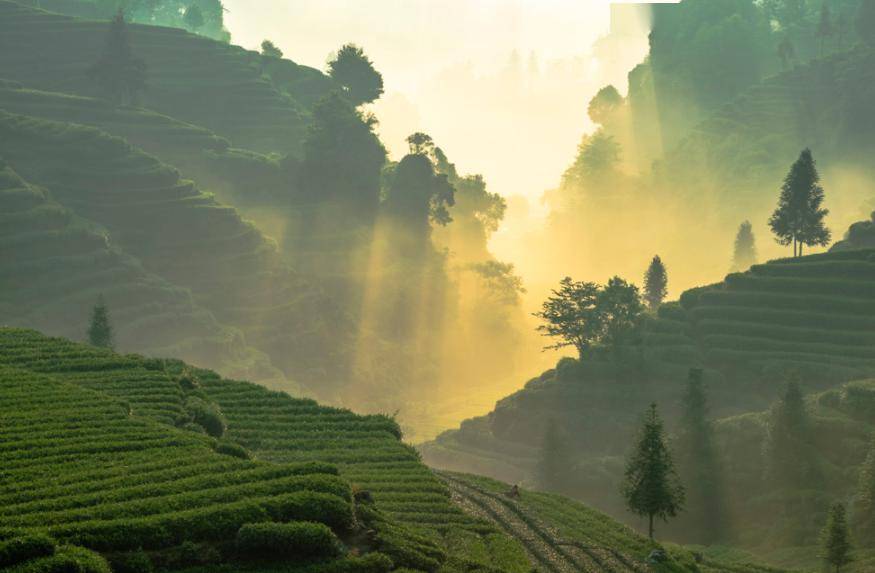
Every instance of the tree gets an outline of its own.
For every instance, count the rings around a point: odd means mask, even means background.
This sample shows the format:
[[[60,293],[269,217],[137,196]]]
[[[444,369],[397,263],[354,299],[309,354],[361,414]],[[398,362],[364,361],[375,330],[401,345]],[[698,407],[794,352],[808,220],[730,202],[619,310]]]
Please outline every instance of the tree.
[[[863,41],[870,45],[875,44],[875,0],[861,0],[857,13],[855,21],[857,33]]]
[[[654,402],[647,412],[634,450],[627,462],[621,490],[629,510],[638,515],[648,517],[648,533],[651,540],[654,536],[654,517],[665,521],[682,511],[685,500],[685,491],[675,470],[671,453],[666,443],[663,425]]]
[[[446,175],[437,173],[428,156],[419,153],[406,155],[396,166],[386,198],[386,210],[400,221],[404,221],[408,228],[413,229],[416,236],[423,238],[428,236],[431,223],[446,225],[452,221],[448,208],[454,205],[455,190],[449,183]]]
[[[114,338],[113,329],[110,322],[109,311],[101,294],[92,310],[89,327],[87,333],[90,344],[97,347],[113,349],[114,344],[113,340]]]
[[[279,59],[283,57],[283,53],[271,40],[265,39],[261,45],[262,54],[266,57]]]
[[[374,132],[375,122],[372,117],[364,116],[349,104],[345,98],[335,92],[326,96],[314,106],[311,124],[303,146],[303,159],[298,176],[298,186],[305,200],[339,202],[355,207],[360,215],[367,217],[375,214],[379,205],[382,168],[385,163],[386,151]]]
[[[563,176],[563,187],[584,188],[588,183],[602,179],[615,173],[617,165],[620,159],[620,147],[612,136],[599,129],[596,133],[590,136],[585,136],[578,147],[578,154],[573,165],[567,169]]]
[[[819,473],[812,455],[812,446],[811,423],[805,405],[803,396],[798,384],[795,380],[796,375],[791,373],[783,396],[770,410],[764,447],[766,477],[774,488],[810,488],[819,483]]]
[[[826,563],[833,568],[836,573],[840,572],[842,567],[852,562],[850,536],[847,524],[845,506],[841,503],[835,503],[831,508],[827,522],[822,532],[821,546],[822,545],[821,555]]]
[[[645,276],[644,298],[647,303],[650,310],[655,312],[662,303],[667,294],[667,274],[666,269],[659,256],[657,255],[653,257]]]
[[[435,149],[434,142],[431,136],[422,132],[417,132],[410,135],[406,140],[408,144],[410,154],[431,155]]]
[[[132,51],[124,12],[120,9],[111,23],[106,39],[104,50],[98,62],[89,69],[89,76],[95,83],[98,90],[104,98],[109,100],[116,105],[134,104],[146,86],[146,65],[144,61],[134,56]]]
[[[345,44],[328,65],[329,75],[342,86],[347,97],[354,106],[372,102],[379,98],[383,92],[383,79],[381,74],[377,72],[369,58],[365,54],[362,48],[352,44]]]
[[[566,489],[573,475],[573,463],[567,442],[553,419],[548,424],[543,439],[538,467],[538,483],[540,488],[547,490],[562,492]]]
[[[616,354],[621,346],[632,341],[639,328],[643,309],[637,287],[618,277],[612,277],[604,287],[588,282],[575,282],[569,276],[560,281],[560,289],[552,291],[552,295],[542,304],[542,310],[534,315],[545,322],[536,329],[544,335],[560,339],[544,349],[559,349],[572,346],[576,348],[580,359],[596,344],[608,345]]]
[[[547,323],[539,326],[537,330],[545,335],[560,339],[555,344],[545,347],[545,349],[559,349],[571,346],[576,348],[581,359],[598,339],[601,326],[597,307],[599,288],[597,284],[589,282],[576,282],[566,276],[560,283],[560,289],[552,291],[552,295],[542,304],[542,310],[534,315]]]
[[[714,441],[713,425],[708,416],[709,412],[702,369],[690,369],[686,388],[682,400],[682,412],[676,444],[680,474],[687,486],[687,494],[690,529],[700,543],[711,544],[721,536],[723,521],[723,503],[720,468]]]
[[[185,10],[183,18],[184,22],[188,28],[195,31],[204,26],[205,22],[203,12],[199,6],[192,4]]]
[[[821,6],[820,17],[815,35],[820,39],[820,55],[823,56],[824,46],[825,40],[829,37],[833,35],[835,31],[828,5],[824,1]]]
[[[752,229],[752,224],[748,221],[744,221],[739,227],[734,243],[734,247],[732,269],[735,272],[743,271],[748,269],[757,262],[755,239]]]
[[[595,123],[603,126],[610,122],[617,110],[622,106],[624,99],[613,85],[608,85],[600,90],[590,101],[588,108],[588,114],[591,120]]]
[[[824,190],[819,184],[820,179],[810,150],[806,148],[801,153],[799,158],[792,166],[783,183],[778,206],[768,222],[778,243],[785,246],[792,244],[794,257],[802,256],[803,246],[825,246],[830,242],[831,234],[824,224],[824,218],[830,212],[822,206],[824,199]]]

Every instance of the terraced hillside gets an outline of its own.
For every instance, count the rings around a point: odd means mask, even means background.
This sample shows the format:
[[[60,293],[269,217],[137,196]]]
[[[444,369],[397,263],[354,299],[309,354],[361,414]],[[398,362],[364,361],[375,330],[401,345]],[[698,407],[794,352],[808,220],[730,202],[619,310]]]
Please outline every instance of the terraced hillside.
[[[206,128],[232,141],[234,145],[262,152],[280,151],[286,152],[298,150],[308,119],[309,105],[333,86],[332,82],[318,71],[288,62],[283,69],[285,77],[280,90],[263,73],[264,63],[260,54],[199,36],[178,29],[139,25],[130,25],[132,49],[148,66],[148,88],[142,103],[151,109]],[[35,9],[7,0],[0,1],[0,77],[21,82],[29,87],[85,95],[94,94],[87,76],[88,67],[99,58],[108,26],[107,22],[80,20]]]
[[[22,501],[55,513],[11,518],[10,524],[57,518],[59,535],[71,529],[69,540],[110,554],[143,545],[157,561],[176,555],[157,533],[170,537],[173,543],[225,540],[246,515],[261,515],[253,500],[273,516],[274,496],[294,495],[294,483],[304,482],[308,496],[334,495],[345,499],[344,508],[336,501],[319,505],[314,520],[327,522],[348,545],[380,550],[397,564],[421,571],[529,572],[524,550],[487,523],[467,516],[452,505],[448,491],[399,438],[400,432],[394,421],[382,416],[363,417],[242,382],[227,381],[208,371],[192,369],[179,362],[120,355],[30,331],[0,328],[0,363],[9,374],[0,386],[3,408],[27,410],[18,395],[35,394],[30,379],[59,388],[40,401],[55,403],[44,438],[39,436],[43,415],[36,405],[29,413],[31,432],[20,430],[21,439],[30,434],[47,450],[28,462],[27,480],[54,464],[82,457],[81,470],[44,475],[46,497],[34,493]],[[190,540],[173,515],[129,523],[132,534],[148,536],[125,541],[123,533],[106,543],[88,527],[116,529],[104,521],[151,514],[159,503],[153,495],[189,509],[219,503],[246,509],[242,518],[216,507],[218,533],[199,521]],[[344,528],[348,523],[334,521],[349,516],[351,495],[348,482],[356,493],[356,519],[366,520],[374,532],[364,536],[365,542]],[[122,492],[105,497],[94,492],[117,483]],[[0,499],[7,494],[7,484],[25,483],[24,473],[0,487]],[[372,563],[370,571],[388,570]],[[94,396],[94,408],[85,402]]]
[[[118,378],[100,375],[114,362],[116,370],[138,371],[135,361],[22,331],[2,330],[3,364],[0,368],[0,396],[2,481],[0,511],[0,554],[4,571],[110,571],[101,559],[66,546],[84,547],[102,553],[121,570],[148,559],[171,570],[219,560],[246,561],[245,531],[285,531],[284,559],[345,560],[339,539],[348,539],[355,529],[351,488],[330,465],[320,464],[279,465],[247,460],[243,450],[226,448],[212,438],[157,422],[141,410],[84,385],[117,387]],[[389,570],[388,566],[372,568],[387,559],[374,555],[366,559],[348,558],[349,571]],[[60,568],[56,562],[75,559],[91,564],[83,569]],[[130,388],[149,388],[156,395],[162,386],[144,384],[132,377]],[[267,559],[280,548],[263,544],[259,559]],[[65,381],[59,372],[74,373],[76,384]],[[52,558],[56,543],[66,547]]]
[[[138,259],[147,271],[190,290],[196,304],[211,311],[221,323],[238,328],[244,333],[249,344],[267,353],[278,368],[305,381],[315,381],[314,372],[326,373],[319,381],[344,379],[343,360],[329,349],[348,348],[344,341],[353,334],[344,315],[318,290],[298,277],[281,262],[275,246],[252,224],[241,219],[238,212],[199,190],[192,182],[182,179],[176,170],[122,141],[93,128],[10,114],[0,111],[0,153],[17,171],[31,181],[47,188],[58,202],[83,217],[104,227],[115,244]]]
[[[448,485],[454,498],[467,512],[492,522],[512,536],[522,540],[532,561],[543,571],[557,572],[628,573],[645,573],[651,571],[699,571],[703,573],[732,572],[769,573],[779,571],[741,558],[732,563],[703,554],[694,555],[691,551],[673,546],[668,547],[666,562],[656,564],[649,559],[652,551],[661,547],[627,527],[619,524],[605,515],[558,495],[520,489],[517,494],[511,496],[511,486],[485,477],[439,471],[439,478]]]
[[[555,368],[528,382],[523,389],[499,401],[489,414],[468,421],[420,448],[426,462],[435,467],[485,474],[512,482],[533,481],[546,429],[552,419],[567,431],[577,463],[576,493],[585,501],[618,517],[625,513],[615,485],[623,470],[623,458],[640,415],[651,401],[656,401],[667,420],[676,420],[689,367],[704,368],[711,410],[716,418],[767,409],[783,390],[789,373],[796,373],[805,391],[824,391],[852,380],[875,377],[875,357],[872,333],[875,322],[875,250],[850,250],[775,261],[727,277],[724,282],[687,291],[678,302],[665,305],[647,327],[639,362],[622,372],[606,362],[563,359]],[[759,451],[758,446],[748,446],[745,451]]]
[[[194,303],[189,293],[144,270],[137,261],[114,246],[104,230],[74,214],[51,199],[45,191],[28,184],[0,159],[0,242],[4,263],[0,283],[0,315],[5,324],[38,327],[74,339],[84,338],[91,307],[100,295],[104,295],[117,322],[116,343],[123,349],[137,348],[160,355],[184,355],[197,362],[209,363],[224,354],[228,362],[268,362],[247,349],[239,332],[221,326],[210,312]]]
[[[140,107],[114,107],[99,99],[56,92],[28,89],[18,82],[0,80],[0,109],[16,114],[95,127],[111,135],[123,138],[133,145],[180,169],[200,185],[220,194],[225,199],[232,200],[235,206],[244,206],[258,203],[268,196],[286,192],[289,186],[276,159],[247,150],[232,148],[226,139],[216,136],[212,131]]]
[[[827,176],[833,168],[838,175],[842,168],[853,168],[855,172],[871,175],[867,159],[875,147],[874,128],[866,103],[875,83],[872,73],[875,51],[860,45],[853,49],[810,62],[769,78],[745,91],[701,122],[675,147],[666,154],[661,172],[675,184],[680,183],[698,196],[712,184],[722,210],[736,218],[753,218],[773,206],[774,194],[761,194],[764,185],[776,190],[789,166],[803,148],[810,146]]]

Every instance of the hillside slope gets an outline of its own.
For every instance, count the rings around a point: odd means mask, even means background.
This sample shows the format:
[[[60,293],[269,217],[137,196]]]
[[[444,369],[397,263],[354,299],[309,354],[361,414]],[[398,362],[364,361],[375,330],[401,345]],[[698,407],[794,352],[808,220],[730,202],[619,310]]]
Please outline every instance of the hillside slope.
[[[555,368],[528,382],[524,389],[499,401],[491,413],[468,421],[420,448],[427,463],[436,467],[486,474],[511,482],[533,482],[547,426],[554,420],[567,434],[576,470],[570,492],[617,517],[628,519],[616,486],[623,470],[623,459],[638,423],[638,417],[650,402],[657,402],[671,429],[678,416],[689,367],[704,368],[712,416],[719,418],[766,410],[784,390],[788,375],[797,377],[805,392],[830,390],[852,380],[875,376],[872,330],[875,313],[875,250],[853,250],[809,256],[794,260],[779,260],[728,276],[724,282],[683,293],[680,303],[667,304],[646,325],[642,344],[633,363],[618,369],[608,361],[563,359]],[[761,459],[748,453],[762,451],[763,422],[753,428],[733,426],[743,443],[726,463],[735,473],[743,497],[763,486]],[[829,443],[858,444],[851,450],[834,448],[826,466],[839,468],[820,497],[847,496],[866,447],[859,434],[852,432]],[[740,523],[757,522],[762,516],[752,517],[769,497],[764,494]],[[748,547],[762,541],[766,535],[749,535],[742,540]],[[803,533],[805,540],[816,534],[819,520]]]
[[[35,460],[21,451],[28,464],[0,491],[1,496],[34,486],[35,493],[24,500],[52,514],[21,515],[21,526],[57,515],[59,536],[72,541],[111,554],[143,545],[157,561],[171,557],[180,542],[207,543],[227,560],[222,544],[241,524],[240,520],[264,521],[260,506],[273,517],[273,496],[280,496],[280,507],[302,507],[281,499],[295,494],[294,483],[301,482],[309,496],[334,495],[347,501],[303,505],[318,522],[349,517],[353,491],[356,515],[375,531],[359,537],[346,522],[326,521],[347,545],[387,554],[396,565],[422,571],[497,573],[503,571],[526,573],[529,569],[523,550],[489,524],[466,516],[452,505],[448,491],[420,461],[413,450],[400,441],[398,425],[384,416],[364,417],[241,382],[223,380],[212,372],[194,369],[179,362],[120,355],[30,331],[0,328],[0,361],[10,373],[0,387],[0,397],[29,421],[32,430],[18,429],[17,436],[42,431],[46,438],[35,437],[34,445],[48,449]],[[20,394],[42,395],[39,384],[59,388],[69,399],[47,394],[30,408]],[[80,471],[50,472],[41,478],[33,477],[56,463],[69,463],[78,456]],[[105,536],[122,517],[144,521],[122,522],[137,537]],[[190,521],[178,521],[172,507],[189,510],[204,506]],[[92,493],[109,484],[121,489],[107,498]],[[40,404],[56,403],[45,427]],[[353,567],[341,571],[387,571],[371,562],[372,569]],[[154,500],[134,498],[138,493],[163,497]],[[195,555],[218,556],[208,548]],[[222,515],[214,529],[208,523]],[[147,488],[142,483],[148,479],[156,482]],[[9,450],[21,450],[10,442]]]
[[[344,380],[343,360],[333,353],[348,347],[343,340],[352,335],[346,318],[318,289],[299,278],[281,261],[276,248],[254,225],[241,219],[238,212],[199,190],[191,181],[184,180],[176,170],[120,140],[92,128],[0,112],[0,153],[23,177],[48,189],[56,200],[75,213],[104,227],[118,246],[138,259],[146,270],[192,291],[195,303],[211,311],[221,323],[241,329],[249,344],[267,353],[278,368],[305,381]]]
[[[312,103],[334,86],[331,80],[315,70],[287,62],[283,71],[287,77],[280,90],[263,73],[265,64],[260,54],[176,29],[141,25],[130,25],[132,49],[148,65],[148,88],[142,102],[147,107],[179,119],[203,126],[232,141],[234,145],[264,152],[290,152],[299,149]],[[93,96],[93,89],[87,77],[88,67],[99,58],[108,26],[107,22],[81,20],[35,9],[7,0],[0,1],[0,77],[18,81],[30,87]]]

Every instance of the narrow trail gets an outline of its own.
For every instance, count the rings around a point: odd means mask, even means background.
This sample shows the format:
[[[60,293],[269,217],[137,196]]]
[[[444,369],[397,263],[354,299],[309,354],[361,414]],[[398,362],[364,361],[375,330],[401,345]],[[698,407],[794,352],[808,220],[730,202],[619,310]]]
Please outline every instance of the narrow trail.
[[[647,567],[613,550],[576,541],[562,539],[558,532],[540,522],[528,513],[515,501],[502,495],[487,491],[442,472],[435,473],[449,487],[454,502],[467,512],[490,521],[506,533],[520,541],[536,569],[544,573],[646,573]]]

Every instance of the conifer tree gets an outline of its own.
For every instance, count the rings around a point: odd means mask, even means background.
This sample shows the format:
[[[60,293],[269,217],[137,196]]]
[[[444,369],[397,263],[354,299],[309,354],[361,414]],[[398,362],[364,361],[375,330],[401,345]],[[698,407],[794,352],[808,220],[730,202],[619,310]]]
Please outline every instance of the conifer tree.
[[[752,229],[752,224],[748,221],[744,221],[739,227],[734,244],[733,262],[732,267],[733,272],[740,272],[748,269],[757,262],[755,239]]]
[[[822,206],[824,199],[824,190],[819,184],[820,179],[810,150],[805,148],[791,168],[783,183],[778,206],[769,221],[769,225],[776,236],[776,241],[782,245],[793,245],[793,257],[802,256],[804,246],[825,246],[830,242],[831,234],[824,224],[824,217],[830,212]]]
[[[655,312],[662,303],[667,294],[667,283],[668,281],[666,268],[657,254],[653,258],[647,270],[645,277],[644,299],[651,311]]]
[[[865,461],[861,469],[857,492],[858,498],[855,514],[855,524],[860,533],[860,539],[875,539],[875,438],[873,438]]]
[[[798,384],[791,374],[791,379],[788,383],[784,395],[771,409],[764,449],[766,473],[766,477],[775,488],[801,488],[812,487],[819,482],[819,472],[812,456],[811,445],[811,424],[805,405],[803,396]]]
[[[835,573],[840,573],[841,568],[852,562],[850,536],[847,523],[845,506],[841,503],[836,503],[831,507],[827,523],[822,532],[822,551],[821,555],[826,563],[831,567]]]
[[[635,448],[627,462],[622,490],[628,509],[638,515],[647,517],[649,538],[653,539],[655,517],[667,522],[669,517],[675,517],[683,508],[685,497],[684,489],[675,470],[672,456],[665,439],[663,424],[657,412],[657,405],[653,403],[647,413]]]
[[[538,467],[538,479],[539,487],[546,490],[561,492],[566,490],[573,473],[573,466],[567,441],[560,431],[555,421],[551,420],[548,425],[544,435]]]
[[[114,338],[113,329],[110,322],[109,312],[102,295],[100,295],[95,306],[93,307],[89,326],[87,334],[90,344],[97,347],[113,349],[114,344]]]
[[[693,368],[689,372],[687,386],[682,399],[682,416],[676,444],[679,472],[687,488],[687,520],[691,530],[702,544],[710,544],[719,538],[722,532],[723,521],[723,503],[720,468],[714,443],[713,426],[709,418],[706,393],[702,370]]]
[[[136,104],[139,94],[146,88],[146,65],[144,61],[134,56],[132,50],[124,12],[120,9],[111,24],[106,39],[104,50],[98,62],[90,69],[89,74],[102,96],[116,105]]]

